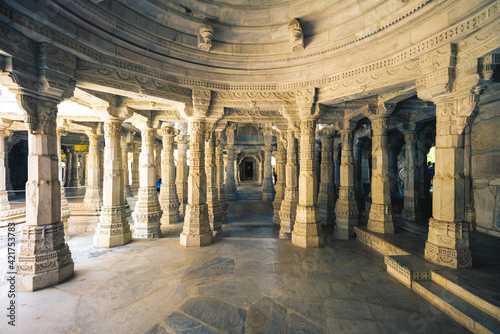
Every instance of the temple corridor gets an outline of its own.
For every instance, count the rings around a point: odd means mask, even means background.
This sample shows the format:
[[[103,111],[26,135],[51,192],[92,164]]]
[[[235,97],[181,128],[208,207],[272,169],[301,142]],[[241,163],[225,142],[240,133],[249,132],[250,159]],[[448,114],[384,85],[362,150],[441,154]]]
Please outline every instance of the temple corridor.
[[[92,232],[72,237],[68,242],[75,264],[75,275],[71,280],[35,293],[24,292],[17,296],[23,307],[18,315],[21,323],[14,331],[0,322],[1,333],[207,333],[372,333],[417,332],[459,334],[468,331],[385,273],[382,256],[375,253],[359,242],[334,240],[328,237],[325,247],[318,249],[304,249],[295,247],[285,240],[279,239],[277,230],[273,228],[271,204],[263,201],[231,202],[228,208],[228,224],[223,225],[223,233],[215,238],[211,245],[201,248],[183,247],[178,243],[182,223],[163,229],[163,239],[135,240],[127,245],[106,249],[96,249],[92,243]],[[7,285],[2,282],[0,294],[4,295]],[[64,307],[59,306],[64,299]]]

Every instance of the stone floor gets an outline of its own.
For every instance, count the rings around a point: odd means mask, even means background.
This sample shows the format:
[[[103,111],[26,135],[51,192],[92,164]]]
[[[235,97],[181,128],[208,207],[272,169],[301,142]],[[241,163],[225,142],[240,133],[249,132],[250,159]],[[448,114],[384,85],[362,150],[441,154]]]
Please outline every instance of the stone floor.
[[[69,242],[75,264],[75,276],[65,283],[33,293],[18,293],[17,327],[6,326],[5,316],[0,316],[0,333],[264,333],[465,333],[465,329],[386,273],[382,257],[355,240],[341,241],[328,237],[325,248],[306,250],[292,246],[290,241],[278,239],[272,223],[272,205],[264,202],[230,202],[229,223],[212,245],[202,248],[185,248],[179,245],[180,224],[164,229],[165,237],[157,240],[135,240],[127,245],[110,249],[95,249],[92,245],[92,235],[73,236]],[[4,280],[0,282],[1,309],[5,310],[7,303],[7,286]],[[0,256],[3,265],[5,259],[5,250]]]

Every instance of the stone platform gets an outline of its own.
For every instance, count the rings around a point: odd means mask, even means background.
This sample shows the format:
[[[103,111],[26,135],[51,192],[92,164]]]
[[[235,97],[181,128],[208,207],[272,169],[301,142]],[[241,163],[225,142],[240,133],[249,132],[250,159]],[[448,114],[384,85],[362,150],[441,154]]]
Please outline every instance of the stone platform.
[[[323,249],[303,249],[293,246],[289,240],[280,240],[272,225],[272,205],[268,202],[255,202],[251,205],[237,202],[229,205],[229,223],[223,226],[224,232],[216,237],[212,245],[201,248],[185,248],[178,243],[182,224],[176,224],[163,229],[163,238],[151,240],[134,240],[129,244],[109,249],[97,249],[92,246],[92,233],[72,237],[69,243],[75,264],[75,277],[59,285],[32,293],[19,293],[17,299],[19,324],[14,328],[6,328],[6,322],[0,322],[0,333],[256,333],[393,333],[397,332],[466,333],[466,329],[435,308],[424,299],[414,294],[386,273],[382,257],[355,240],[339,241],[329,237]],[[0,281],[0,294],[6,295],[7,285],[5,281]]]
[[[428,262],[423,257],[426,237],[425,229],[407,222],[398,222],[399,226],[406,230],[399,229],[397,234],[385,235],[367,231],[365,227],[356,227],[355,230],[358,240],[385,256],[384,261],[387,266],[387,272],[408,287],[459,322],[474,333],[500,333],[500,246],[495,238],[473,231],[470,236],[471,249],[475,255],[473,267],[455,270],[441,267]]]

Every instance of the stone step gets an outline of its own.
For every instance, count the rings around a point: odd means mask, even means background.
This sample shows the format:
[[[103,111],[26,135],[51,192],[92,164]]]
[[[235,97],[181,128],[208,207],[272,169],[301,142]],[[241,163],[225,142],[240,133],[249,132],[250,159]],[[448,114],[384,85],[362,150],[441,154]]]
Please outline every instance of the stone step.
[[[416,255],[385,255],[384,260],[387,266],[387,272],[408,287],[428,300],[435,306],[466,327],[470,330],[476,333],[500,333],[500,311],[497,306],[488,302],[479,296],[479,294],[474,287],[458,284],[452,281],[445,276],[449,275],[455,277],[449,272],[440,270],[438,266],[430,263],[421,257]]]
[[[441,286],[433,281],[429,280],[427,281],[423,281],[413,282],[412,289],[427,300],[471,331],[475,333],[500,333],[500,319],[493,317],[451,292]]]
[[[474,306],[494,317],[500,320],[500,308],[497,300],[491,299],[489,295],[466,282],[452,275],[446,271],[441,271],[431,270],[431,280],[437,284],[458,296]]]

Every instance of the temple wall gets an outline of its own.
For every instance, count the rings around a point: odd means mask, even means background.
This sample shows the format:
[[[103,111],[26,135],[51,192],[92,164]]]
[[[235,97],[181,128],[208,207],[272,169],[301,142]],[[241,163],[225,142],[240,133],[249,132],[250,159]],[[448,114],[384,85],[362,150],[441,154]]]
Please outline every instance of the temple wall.
[[[498,91],[500,84],[495,84],[489,88],[480,98],[480,102],[478,106],[477,116],[474,121],[471,134],[472,160],[473,196],[477,230],[492,235],[500,237],[500,98]]]

